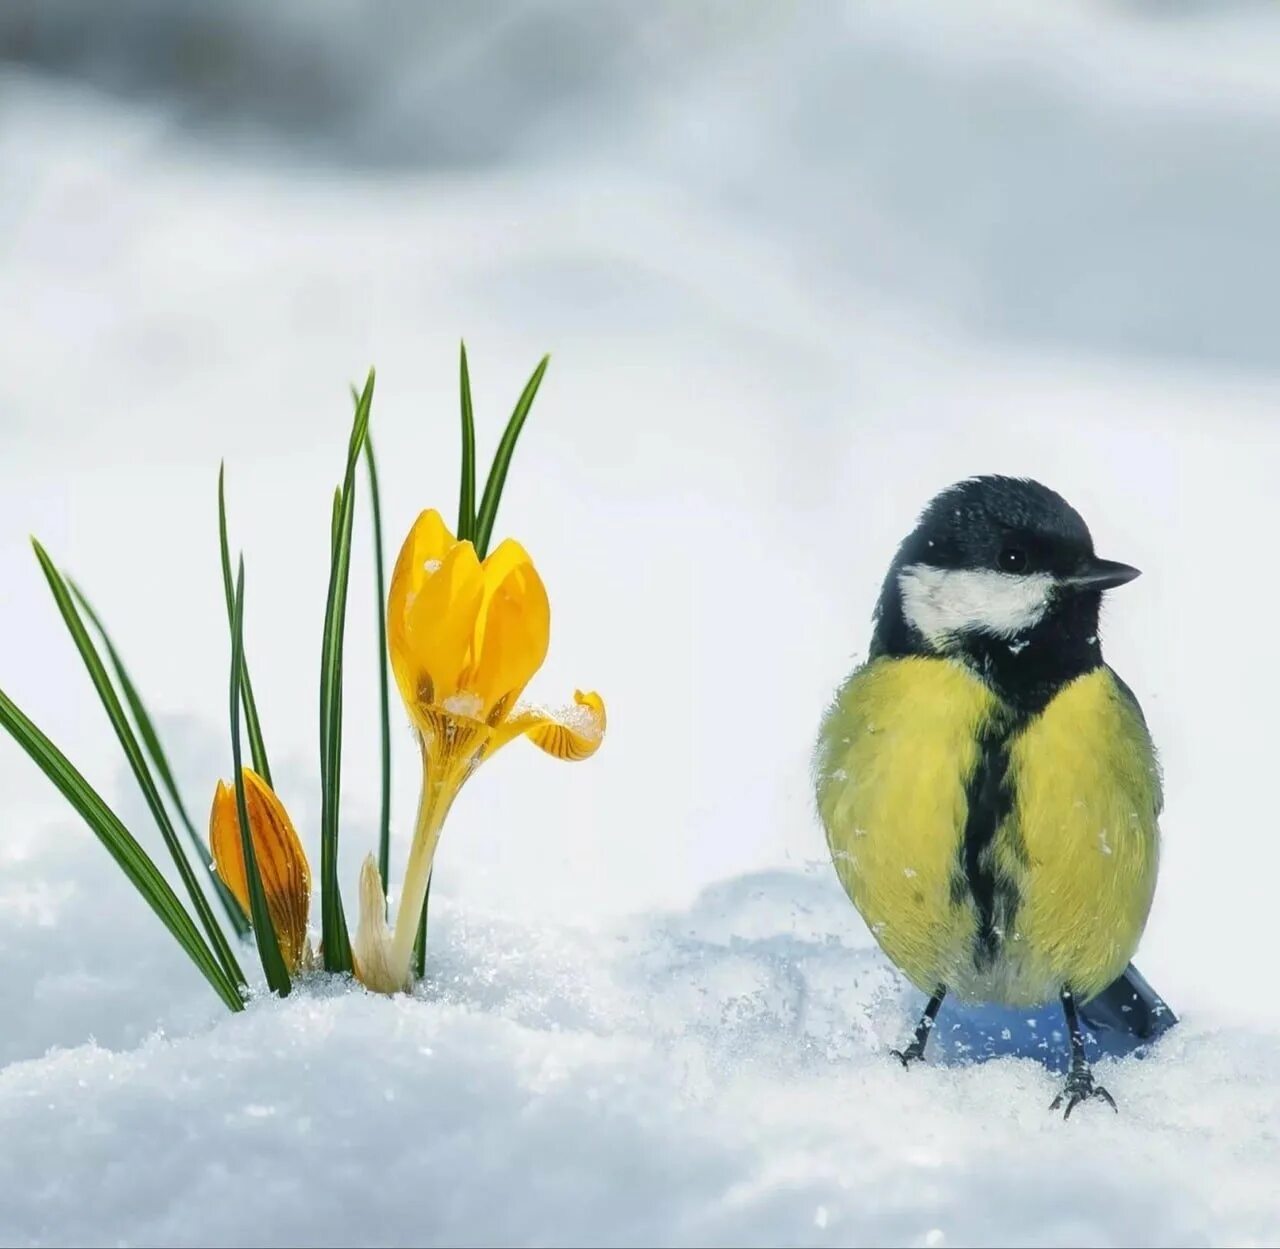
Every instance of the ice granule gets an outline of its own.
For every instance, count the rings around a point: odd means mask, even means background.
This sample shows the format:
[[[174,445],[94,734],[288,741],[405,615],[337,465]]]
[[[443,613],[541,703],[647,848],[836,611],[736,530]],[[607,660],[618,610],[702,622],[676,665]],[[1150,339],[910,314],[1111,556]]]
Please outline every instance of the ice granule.
[[[592,741],[598,740],[601,734],[601,725],[595,713],[588,707],[575,703],[574,705],[559,709],[553,712],[549,711],[544,713],[550,716],[555,722],[564,726],[580,736]]]
[[[460,691],[443,700],[442,705],[445,711],[451,714],[475,719],[480,717],[483,710],[483,699],[477,694],[465,691]]]

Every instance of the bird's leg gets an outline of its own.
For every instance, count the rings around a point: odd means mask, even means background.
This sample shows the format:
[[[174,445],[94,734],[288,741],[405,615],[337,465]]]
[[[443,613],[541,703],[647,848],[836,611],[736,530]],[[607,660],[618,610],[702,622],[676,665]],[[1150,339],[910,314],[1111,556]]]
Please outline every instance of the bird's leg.
[[[1070,1039],[1071,1053],[1071,1066],[1064,1089],[1051,1104],[1050,1109],[1058,1109],[1066,1099],[1064,1119],[1068,1118],[1077,1105],[1092,1098],[1100,1098],[1112,1107],[1113,1111],[1117,1109],[1115,1101],[1105,1088],[1095,1083],[1085,1055],[1084,1041],[1079,1023],[1074,995],[1069,988],[1064,988],[1060,995]]]
[[[923,1060],[928,1039],[935,1025],[936,1018],[946,993],[945,987],[940,987],[931,997],[916,1028],[912,1042],[903,1050],[890,1051],[906,1068],[913,1062]]]

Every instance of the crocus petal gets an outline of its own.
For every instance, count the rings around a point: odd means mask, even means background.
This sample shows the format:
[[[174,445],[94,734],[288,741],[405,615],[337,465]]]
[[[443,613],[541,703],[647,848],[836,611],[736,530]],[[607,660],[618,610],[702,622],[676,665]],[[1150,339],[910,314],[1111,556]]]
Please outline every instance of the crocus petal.
[[[439,546],[451,537],[435,512],[425,512],[411,531],[399,556],[388,599],[388,648],[402,698],[416,720],[420,706],[442,701],[456,692],[467,662],[484,588],[484,577],[472,544],[454,542],[442,551]]]
[[[285,964],[292,974],[303,964],[306,949],[311,887],[309,865],[294,826],[279,798],[259,775],[245,767],[243,777],[250,834],[270,916]],[[234,785],[218,782],[210,815],[210,846],[217,873],[247,914],[251,913],[248,885]]]
[[[426,579],[441,566],[446,555],[457,541],[436,509],[427,509],[420,514],[404,540],[395,565],[388,594],[387,626],[389,649],[395,664],[395,656],[405,656],[408,650],[407,635],[409,607],[419,594]],[[416,686],[405,692],[401,667],[396,666],[396,675],[407,703],[416,695]],[[404,679],[412,675],[405,670]]]
[[[362,865],[359,883],[359,921],[352,942],[352,951],[355,975],[366,987],[376,992],[391,994],[405,990],[408,986],[402,977],[393,974],[390,960],[392,935],[386,919],[386,901],[377,864],[370,853]]]
[[[584,760],[594,754],[602,743],[606,727],[606,714],[603,700],[598,694],[578,691],[575,695],[575,706],[559,714],[530,710],[519,712],[498,727],[488,753],[521,735],[526,736],[543,751],[558,759],[570,761]]]
[[[447,551],[458,542],[437,510],[429,509],[421,513],[410,530],[401,548],[393,574],[389,598],[392,602],[401,601],[419,589],[427,574],[427,565],[432,561],[442,561]]]
[[[484,562],[485,598],[477,618],[471,668],[464,679],[467,688],[480,696],[483,718],[490,718],[496,709],[499,717],[512,707],[547,656],[550,633],[550,607],[545,588],[526,551],[516,541],[505,540]]]

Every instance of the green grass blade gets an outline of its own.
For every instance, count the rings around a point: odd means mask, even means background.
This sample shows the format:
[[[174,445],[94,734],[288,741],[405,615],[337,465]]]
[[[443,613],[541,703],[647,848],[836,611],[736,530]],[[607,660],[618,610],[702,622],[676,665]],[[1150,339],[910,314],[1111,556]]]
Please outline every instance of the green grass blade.
[[[232,983],[244,984],[244,978],[228,942],[204,893],[165,808],[144,755],[95,646],[87,631],[64,579],[40,543],[33,538],[32,545],[64,622],[83,661],[163,839],[168,849],[215,955]]]
[[[245,1008],[241,995],[199,932],[187,911],[147,854],[91,786],[62,753],[0,689],[0,724],[32,759],[94,833],[136,889],[232,1012]]]
[[[321,826],[321,854],[322,926],[325,966],[330,972],[349,972],[352,967],[349,939],[337,876],[337,855],[339,827],[342,717],[342,659],[355,496],[354,477],[367,433],[376,374],[371,369],[356,409],[349,445],[336,537],[332,544],[332,560],[323,640],[320,691],[320,739],[322,795]]]
[[[232,619],[232,653],[229,690],[230,726],[238,819],[247,880],[253,929],[261,962],[269,987],[281,996],[287,996],[291,989],[290,977],[279,948],[278,940],[270,916],[252,838],[245,796],[240,737],[240,710],[243,685],[243,660],[244,564],[241,558],[234,595]]]
[[[381,800],[379,834],[379,868],[384,894],[388,889],[390,833],[391,761],[389,681],[389,661],[387,645],[385,565],[378,475],[372,438],[367,435],[364,448],[368,476],[373,524],[377,639],[379,670],[381,749]]]
[[[98,634],[105,648],[119,687],[131,712],[135,725],[157,775],[187,832],[198,859],[209,874],[227,917],[238,937],[246,937],[251,929],[248,920],[235,897],[215,873],[211,854],[204,838],[197,831],[183,801],[167,757],[154,724],[112,640],[100,618],[78,585],[68,577],[67,584],[79,606]]]
[[[457,535],[460,540],[473,540],[475,535],[476,517],[475,491],[476,487],[475,444],[475,431],[471,387],[466,349],[464,341],[460,347],[460,390],[462,458]]]
[[[413,952],[414,972],[417,980],[421,981],[425,974],[428,925],[428,915],[432,877],[429,875]]]
[[[487,554],[495,520],[514,450],[551,358],[544,356],[524,388],[505,430],[494,457],[477,517],[474,544],[478,555],[483,559]]]
[[[273,786],[271,773],[252,684],[246,659],[243,666],[242,695],[246,729],[249,739],[254,771],[264,779],[269,786]],[[228,623],[232,622],[234,589],[232,580],[225,503],[225,463],[219,470],[218,492],[220,552]]]
[[[335,488],[331,516],[331,561],[340,540],[342,521],[343,490],[341,486]]]

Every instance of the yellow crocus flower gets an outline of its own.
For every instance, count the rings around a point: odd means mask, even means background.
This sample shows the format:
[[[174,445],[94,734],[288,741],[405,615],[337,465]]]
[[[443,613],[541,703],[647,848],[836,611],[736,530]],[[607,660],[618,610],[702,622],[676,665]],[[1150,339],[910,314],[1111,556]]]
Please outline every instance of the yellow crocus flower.
[[[435,510],[423,512],[405,541],[393,575],[388,602],[388,646],[396,680],[420,739],[424,773],[418,816],[394,931],[386,921],[386,900],[375,859],[366,857],[359,880],[359,923],[352,942],[355,975],[368,989],[391,994],[412,987],[412,951],[439,834],[458,790],[483,759],[521,735],[555,758],[584,760],[597,751],[605,731],[605,708],[598,694],[577,692],[574,707],[560,716],[520,706],[517,701],[547,655],[551,614],[545,588],[525,550],[508,539],[481,563],[470,542],[456,540]],[[312,959],[307,933],[311,884],[308,861],[285,807],[263,778],[247,767],[243,773],[250,830],[272,925],[291,976]],[[234,785],[218,782],[210,818],[210,844],[217,872],[248,914],[250,907]]]
[[[516,541],[506,540],[481,562],[471,542],[456,539],[436,510],[423,511],[405,539],[394,571],[388,598],[388,648],[397,683],[420,739],[424,775],[417,824],[393,933],[387,928],[380,888],[375,899],[368,862],[361,876],[361,924],[352,950],[359,965],[372,971],[376,966],[383,991],[402,989],[410,985],[412,950],[441,827],[461,786],[481,762],[515,737],[526,736],[553,758],[583,760],[597,750],[605,730],[605,707],[598,693],[576,693],[574,707],[561,717],[519,706],[518,700],[546,657],[550,631],[550,608],[545,588],[527,552]]]
[[[304,850],[284,805],[263,778],[247,767],[242,772],[251,838],[269,912],[284,963],[292,976],[309,960],[308,924],[311,890],[310,870]],[[218,782],[211,809],[209,841],[216,871],[248,916],[251,908],[234,784]]]

